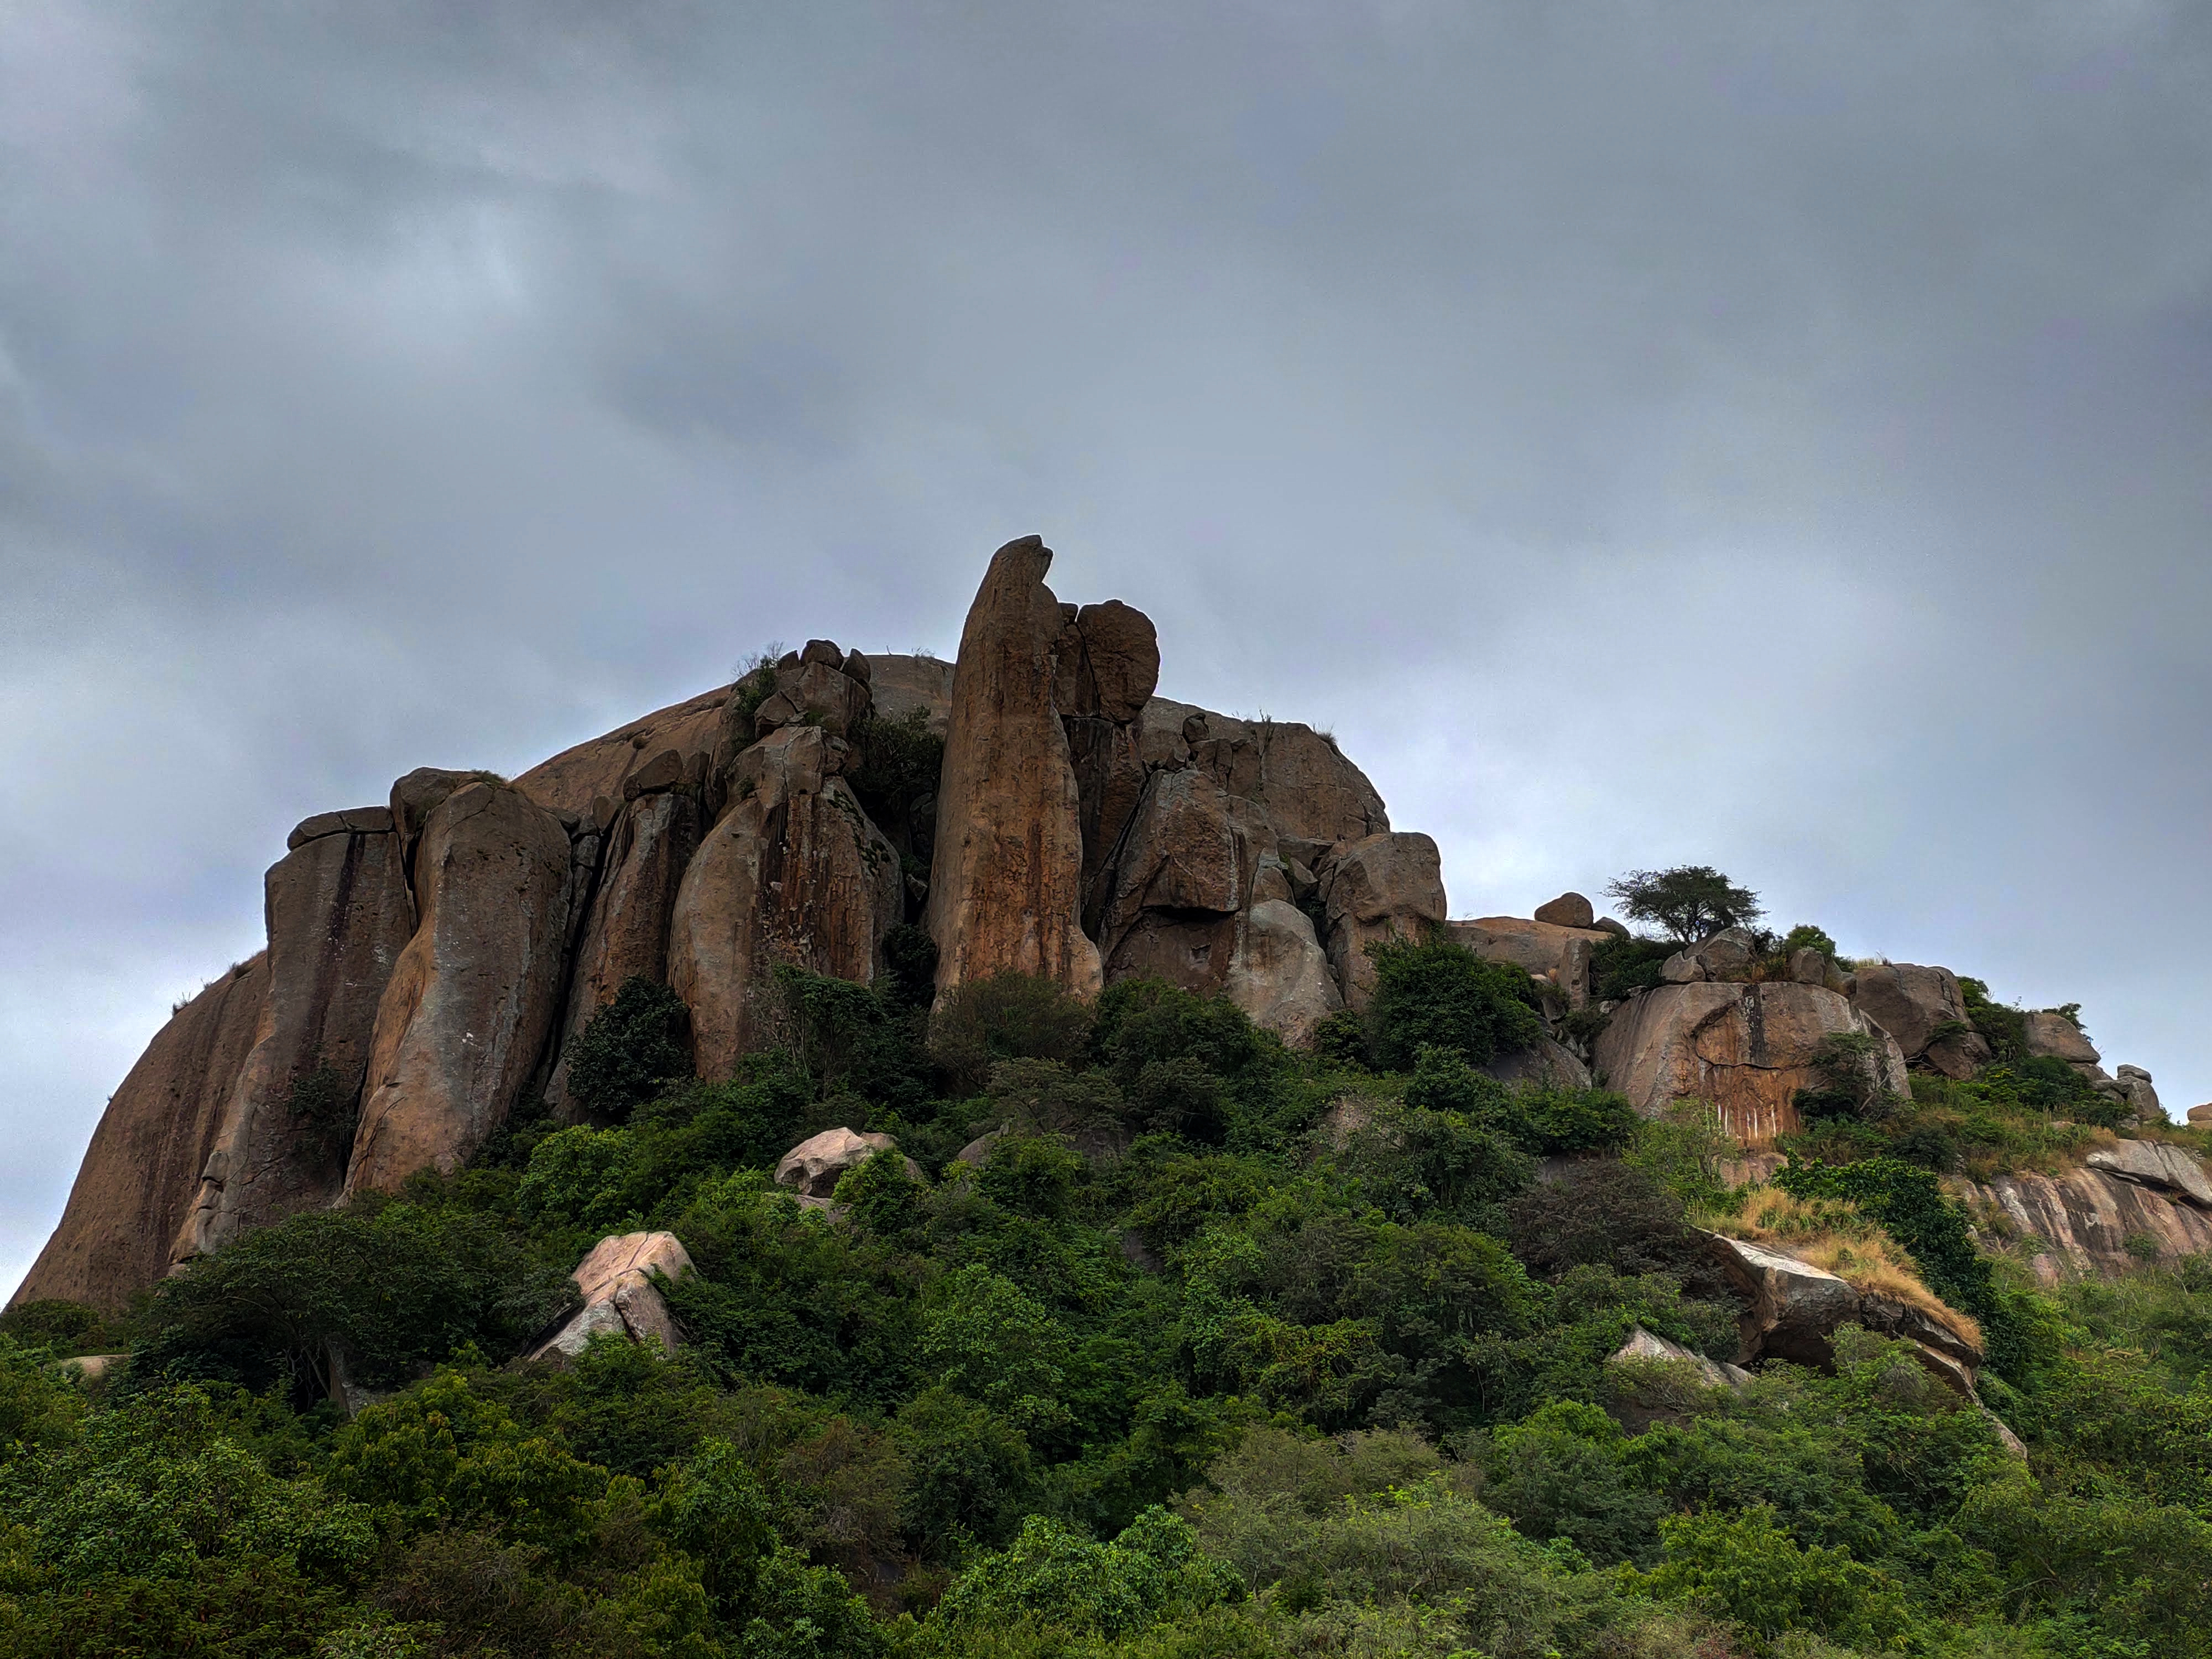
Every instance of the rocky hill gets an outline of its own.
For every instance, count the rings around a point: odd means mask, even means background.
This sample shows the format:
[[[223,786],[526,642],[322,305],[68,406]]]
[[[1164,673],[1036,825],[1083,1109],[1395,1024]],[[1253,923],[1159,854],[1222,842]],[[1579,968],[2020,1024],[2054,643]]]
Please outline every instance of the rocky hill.
[[[864,984],[884,978],[895,929],[927,929],[939,994],[1001,972],[1045,976],[1085,997],[1109,982],[1148,976],[1229,1001],[1294,1045],[1374,994],[1370,945],[1447,922],[1435,842],[1392,828],[1380,793],[1328,737],[1304,724],[1235,719],[1156,696],[1160,654],[1151,621],[1122,602],[1065,604],[1045,584],[1051,551],[1030,537],[994,555],[967,620],[957,662],[846,651],[820,639],[744,677],[562,752],[518,777],[422,769],[397,781],[386,804],[321,812],[297,826],[264,881],[268,946],[181,1006],[116,1091],[90,1145],[62,1220],[14,1299],[64,1299],[113,1310],[179,1264],[279,1218],[464,1165],[525,1102],[580,1122],[567,1072],[576,1038],[633,976],[672,987],[689,1011],[696,1075],[726,1079],[763,1039],[766,976],[779,963]],[[1903,1097],[1911,1070],[1967,1079],[1991,1059],[1949,969],[1881,963],[1848,972],[1816,949],[1764,964],[1741,929],[1668,957],[1648,982],[1608,996],[1600,963],[1626,931],[1569,893],[1526,919],[1492,915],[1447,927],[1476,956],[1524,969],[1540,991],[1547,1034],[1491,1063],[1496,1076],[1613,1087],[1648,1117],[1694,1098],[1753,1152],[1801,1127],[1796,1105],[1834,1037],[1866,1038],[1881,1086]],[[2047,1278],[2212,1248],[2212,1189],[2192,1153],[2131,1139],[2098,1148],[2065,1170],[2006,1172],[1970,1191],[1992,1234],[2039,1240],[2035,1270]],[[2068,1018],[2027,1015],[2025,1053],[2063,1060],[2144,1123],[2163,1121],[2148,1074],[2124,1065],[2116,1079]]]

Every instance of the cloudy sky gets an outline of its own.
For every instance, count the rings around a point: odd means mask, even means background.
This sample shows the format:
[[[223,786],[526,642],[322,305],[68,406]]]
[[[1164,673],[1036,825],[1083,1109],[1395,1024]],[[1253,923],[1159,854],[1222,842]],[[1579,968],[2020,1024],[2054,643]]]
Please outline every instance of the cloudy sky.
[[[1455,915],[1514,912],[1640,865],[1711,861],[1855,951],[1952,965],[2033,1006],[2076,1000],[2107,1060],[2148,1066],[2172,1109],[2212,1097],[2212,8],[2121,0],[1813,4],[1128,3],[143,5],[22,0],[0,7],[0,1290],[13,1285],[53,1221],[103,1102],[176,999],[259,945],[261,872],[304,814],[380,799],[418,763],[520,769],[569,743],[712,684],[767,641],[948,651],[985,556],[1013,534],[1045,534],[1063,598],[1125,597],[1159,623],[1170,696],[1334,728],[1407,827],[1437,836]]]

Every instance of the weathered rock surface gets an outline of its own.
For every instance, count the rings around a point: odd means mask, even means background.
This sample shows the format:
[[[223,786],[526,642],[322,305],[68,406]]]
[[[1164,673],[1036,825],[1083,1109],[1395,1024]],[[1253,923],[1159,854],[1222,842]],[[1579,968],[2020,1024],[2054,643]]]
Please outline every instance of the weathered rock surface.
[[[848,739],[856,735],[872,708],[872,665],[854,653],[848,666],[848,654],[830,641],[811,641],[801,653],[788,653],[774,666],[774,690],[753,712],[750,731],[735,732],[737,748],[782,726],[803,722],[835,738]],[[725,737],[731,735],[731,724],[726,720]]]
[[[1547,1036],[1531,1047],[1496,1055],[1480,1068],[1494,1079],[1511,1085],[1528,1084],[1554,1089],[1581,1089],[1591,1086],[1593,1079],[1589,1067],[1571,1051]]]
[[[1790,952],[1787,966],[1788,976],[1794,983],[1827,985],[1832,969],[1830,960],[1823,952],[1813,947],[1802,947]]]
[[[2124,1178],[2110,1170],[2083,1168],[2050,1176],[2029,1172],[1999,1176],[1986,1184],[1966,1184],[1969,1206],[1985,1231],[2024,1242],[2027,1265],[2045,1285],[2089,1275],[2120,1275],[2134,1270],[2142,1260],[2130,1243],[2156,1261],[2170,1262],[2212,1250],[2212,1216],[2174,1188]]]
[[[1431,837],[1418,832],[1374,835],[1333,849],[1317,870],[1328,925],[1326,945],[1329,961],[1348,1007],[1363,1010],[1373,996],[1376,973],[1365,951],[1369,945],[1395,938],[1418,939],[1430,927],[1445,921],[1446,904],[1438,851]]]
[[[1763,1358],[1779,1358],[1820,1369],[1833,1365],[1832,1333],[1848,1322],[1914,1344],[1917,1354],[1933,1376],[1972,1399],[1975,1371],[1984,1358],[1978,1346],[1954,1327],[1913,1305],[1858,1290],[1843,1279],[1777,1246],[1709,1233],[1707,1246],[1747,1304],[1740,1318],[1740,1364]]]
[[[269,980],[266,955],[261,953],[222,975],[175,1012],[122,1082],[94,1133],[59,1224],[11,1300],[11,1304],[45,1299],[77,1300],[109,1312],[121,1310],[134,1292],[159,1280],[170,1267],[172,1244],[191,1209],[228,1100],[262,1026]]]
[[[1296,1047],[1309,1044],[1319,1023],[1344,1006],[1342,998],[1309,916],[1288,900],[1269,899],[1251,905],[1243,914],[1223,993],[1256,1023]]]
[[[731,688],[723,686],[668,707],[562,752],[517,777],[513,786],[542,807],[584,817],[592,816],[595,801],[622,802],[625,779],[664,750],[674,750],[687,766],[704,766],[719,738]]]
[[[287,841],[287,851],[296,850],[311,841],[326,836],[352,834],[387,834],[394,829],[389,805],[378,805],[315,814],[302,821],[290,832]]]
[[[585,1304],[556,1334],[530,1353],[530,1358],[573,1359],[583,1352],[592,1336],[603,1331],[641,1342],[652,1339],[672,1352],[682,1339],[655,1279],[674,1284],[694,1270],[689,1254],[673,1234],[665,1231],[643,1231],[602,1239],[573,1273]]]
[[[947,732],[951,714],[954,665],[925,654],[876,653],[869,655],[872,693],[878,717],[902,721],[916,708],[922,710],[927,729],[941,739]]]
[[[330,1201],[343,1188],[380,998],[416,925],[415,908],[388,809],[360,809],[309,820],[293,834],[290,851],[264,878],[270,988],[254,1047],[231,1091],[194,1204],[171,1249],[175,1261],[210,1251],[246,1230]],[[294,1111],[295,1091],[304,1088],[301,1102],[320,1115],[312,1121]],[[303,834],[320,823],[336,819],[342,828]]]
[[[420,919],[415,933],[398,959],[377,1011],[361,1118],[344,1190],[391,1192],[419,1169],[457,1169],[501,1124],[543,1054],[557,1012],[572,884],[569,840],[561,822],[514,787],[471,781],[446,797],[427,817],[414,858],[413,886]],[[407,821],[395,800],[394,820]]]
[[[2201,1210],[2212,1211],[2212,1182],[2197,1156],[2184,1148],[2158,1140],[2122,1139],[2091,1151],[2083,1160],[2088,1168],[2185,1200]]]
[[[867,984],[883,969],[883,939],[902,914],[896,853],[866,815],[843,779],[832,774],[832,740],[817,726],[786,725],[738,757],[732,799],[690,861],[673,901],[668,947],[668,982],[690,1011],[696,1074],[710,1079],[732,1076],[738,1059],[758,1044],[770,971],[780,964]]]
[[[2096,1066],[2102,1056],[2072,1020],[2055,1011],[2030,1012],[2026,1017],[2024,1034],[2027,1049],[2033,1057],[2050,1056],[2081,1066]]]
[[[1595,926],[1595,914],[1591,901],[1580,893],[1569,891],[1536,908],[1533,919],[1538,922],[1588,931]]]
[[[828,1200],[832,1195],[838,1182],[847,1171],[864,1163],[879,1151],[897,1151],[896,1139],[886,1133],[858,1132],[841,1126],[821,1132],[792,1148],[778,1163],[773,1174],[776,1184],[793,1187],[801,1197]],[[922,1171],[909,1158],[906,1163],[909,1172],[920,1179]]]
[[[640,795],[626,803],[610,830],[599,859],[603,872],[592,897],[568,984],[562,1045],[573,1041],[633,975],[665,985],[668,979],[668,942],[678,890],[703,835],[699,801],[689,791],[672,790]],[[568,1096],[566,1058],[556,1067],[546,1096],[563,1121],[577,1121],[581,1109]]]
[[[1249,890],[1253,859],[1248,825],[1239,825],[1233,804],[1210,775],[1193,769],[1152,773],[1110,872],[1098,939],[1108,978],[1156,975],[1208,995],[1223,987],[1236,944],[1237,915]]]
[[[2118,1066],[2117,1079],[2120,1091],[2133,1109],[2139,1122],[2158,1124],[2165,1121],[2165,1112],[2155,1090],[2151,1075],[2141,1067],[2128,1064]]]
[[[1711,1103],[1724,1127],[1753,1147],[1763,1146],[1800,1126],[1793,1102],[1797,1089],[1819,1085],[1811,1065],[1823,1039],[1834,1034],[1878,1030],[1844,996],[1820,987],[1771,981],[1758,984],[1706,982],[1663,986],[1636,994],[1614,1012],[1594,1048],[1594,1067],[1605,1085],[1626,1095],[1642,1115],[1657,1117],[1676,1099],[1696,1098]],[[1893,1042],[1884,1037],[1879,1078],[1883,1088],[1902,1094],[1907,1086],[1904,1060]]]
[[[1285,852],[1310,866],[1331,846],[1382,834],[1391,827],[1382,799],[1363,772],[1337,749],[1333,739],[1301,723],[1243,720],[1156,696],[1147,704],[1143,719],[1143,747],[1147,764],[1170,769],[1194,765],[1208,773],[1226,794],[1258,803]]]
[[[1515,963],[1536,978],[1551,980],[1564,993],[1568,1008],[1580,1008],[1587,1005],[1591,989],[1591,952],[1609,936],[1593,927],[1576,927],[1547,921],[1507,917],[1488,917],[1449,922],[1447,930],[1455,940],[1485,959]]]
[[[1853,977],[1853,1001],[1856,1006],[1895,1040],[1909,1064],[1918,1060],[1946,1076],[1965,1079],[1990,1061],[1990,1051],[1985,1040],[1971,1029],[1960,1030],[1969,1022],[1964,998],[1956,977],[1948,969],[1904,963],[1873,963],[1859,967]]]
[[[1060,605],[1043,580],[1053,555],[1036,537],[1010,542],[995,554],[967,618],[956,672],[937,811],[938,824],[927,917],[939,954],[937,983],[940,994],[973,979],[1012,970],[1051,978],[1080,996],[1095,995],[1103,983],[1098,949],[1080,927],[1084,854],[1079,823],[1080,793],[1065,728],[1053,699],[1056,647],[1064,623]]]
[[[1741,1388],[1751,1381],[1750,1373],[1736,1364],[1716,1361],[1637,1325],[1624,1345],[1607,1358],[1607,1364],[1662,1364],[1686,1365],[1705,1387]]]
[[[2212,1123],[2212,1103],[2205,1103],[2188,1109],[2187,1121],[2191,1126],[2203,1127]]]

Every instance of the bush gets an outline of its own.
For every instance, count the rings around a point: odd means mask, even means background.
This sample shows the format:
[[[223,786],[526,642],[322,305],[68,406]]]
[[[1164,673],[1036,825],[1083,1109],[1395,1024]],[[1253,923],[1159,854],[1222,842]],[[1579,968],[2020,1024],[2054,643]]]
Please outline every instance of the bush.
[[[1028,1618],[1059,1630],[1109,1637],[1130,1634],[1161,1620],[1243,1599],[1243,1587],[1232,1568],[1204,1554],[1188,1523],[1156,1505],[1141,1513],[1112,1543],[1100,1543],[1043,1516],[1030,1517],[1009,1550],[981,1559],[957,1579],[940,1605],[940,1616],[949,1624],[997,1628]]]
[[[1370,1048],[1377,1064],[1390,1071],[1411,1068],[1420,1048],[1431,1046],[1452,1051],[1478,1066],[1498,1054],[1531,1047],[1544,1036],[1534,991],[1527,972],[1511,964],[1487,962],[1440,933],[1418,944],[1396,939],[1368,947],[1378,980],[1369,1012]]]
[[[516,1193],[517,1209],[526,1217],[605,1231],[641,1210],[639,1160],[635,1135],[624,1129],[596,1130],[582,1124],[556,1132],[537,1144]]]
[[[1666,1559],[1643,1581],[1661,1595],[1710,1597],[1747,1628],[1770,1638],[1791,1631],[1811,1631],[1842,1641],[1889,1648],[1914,1626],[1909,1604],[1888,1577],[1853,1559],[1847,1549],[1802,1547],[1778,1522],[1771,1506],[1756,1505],[1734,1515],[1710,1513],[1669,1516],[1659,1522]]]
[[[1073,1062],[1083,1054],[1090,1041],[1094,1017],[1092,1008],[1048,978],[1009,972],[961,984],[951,991],[929,1018],[927,1051],[958,1093],[974,1093],[986,1085],[993,1066],[1001,1060],[1027,1058]]]
[[[1638,991],[1661,984],[1663,963],[1676,952],[1673,945],[1644,939],[1614,935],[1592,947],[1593,1004],[1620,1000]]]
[[[613,1000],[592,1017],[568,1048],[568,1088],[578,1103],[597,1117],[619,1121],[625,1119],[637,1104],[653,1097],[666,1080],[690,1076],[691,1070],[689,1010],[672,989],[636,975],[624,981]]]
[[[1609,884],[1606,890],[1629,918],[1664,927],[1671,939],[1684,945],[1695,944],[1727,927],[1747,925],[1764,915],[1755,893],[1735,884],[1711,866],[1684,866],[1660,871],[1632,871]]]

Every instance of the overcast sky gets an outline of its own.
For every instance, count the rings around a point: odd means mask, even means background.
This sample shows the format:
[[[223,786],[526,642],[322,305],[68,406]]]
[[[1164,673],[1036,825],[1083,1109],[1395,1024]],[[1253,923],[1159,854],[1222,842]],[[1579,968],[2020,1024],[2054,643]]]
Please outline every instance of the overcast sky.
[[[175,1000],[260,945],[261,873],[305,814],[374,800],[416,764],[520,769],[568,744],[713,684],[767,641],[949,652],[987,555],[1014,534],[1043,533],[1063,599],[1126,598],[1158,623],[1170,696],[1333,728],[1387,798],[1395,824],[1438,838],[1455,915],[1512,913],[1638,866],[1711,861],[1854,951],[1951,965],[2033,1006],[2077,1000],[2107,1062],[2146,1065],[2175,1115],[2212,1095],[2212,7],[2185,3],[1254,3],[149,5],[15,0],[0,10],[0,1290],[14,1285],[53,1222],[102,1104]]]

